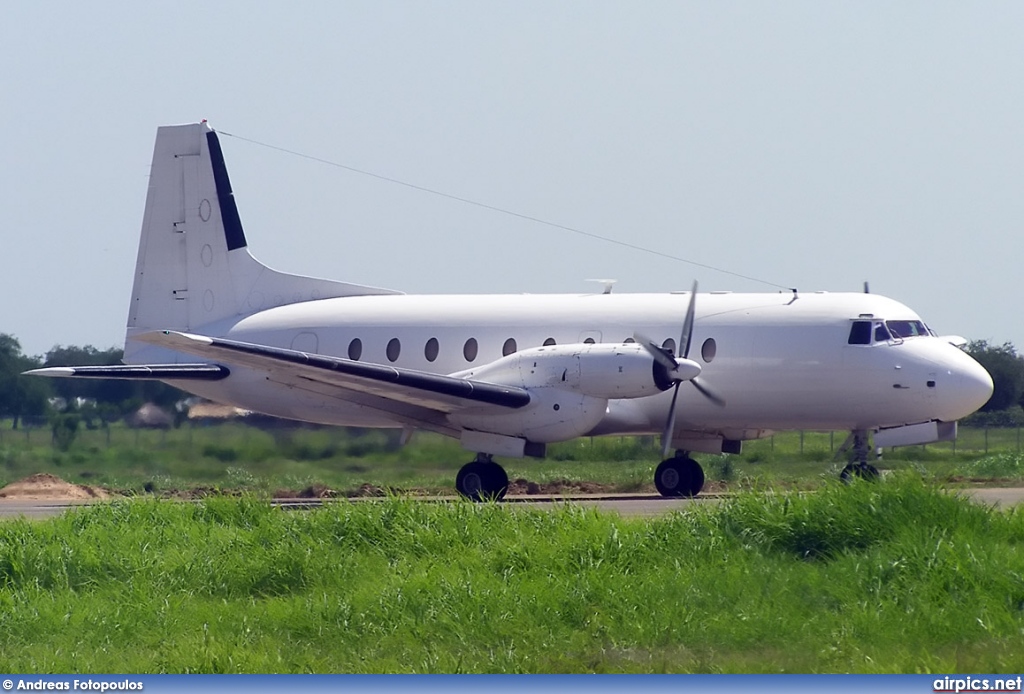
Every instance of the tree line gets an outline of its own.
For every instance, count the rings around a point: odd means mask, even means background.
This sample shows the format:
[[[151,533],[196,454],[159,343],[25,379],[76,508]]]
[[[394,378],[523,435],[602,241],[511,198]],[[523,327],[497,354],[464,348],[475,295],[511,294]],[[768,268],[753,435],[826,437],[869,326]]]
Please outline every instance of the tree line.
[[[20,342],[12,335],[0,333],[0,418],[10,418],[15,429],[25,418],[48,421],[63,407],[75,410],[88,426],[116,421],[148,402],[170,409],[185,396],[180,390],[156,381],[136,381],[103,379],[39,378],[21,376],[22,372],[39,367],[74,365],[110,365],[122,363],[123,350],[119,348],[99,350],[92,346],[55,346],[43,356],[29,356],[22,353]],[[972,419],[975,423],[996,426],[1024,425],[1024,359],[1009,342],[998,345],[979,340],[970,342],[964,350],[989,371],[994,383],[994,392],[990,399]]]
[[[23,354],[20,343],[13,335],[0,333],[0,419],[10,418],[15,429],[24,422],[47,423],[63,412],[72,412],[89,427],[111,423],[135,411],[144,403],[151,402],[165,408],[171,408],[185,396],[182,391],[157,381],[136,381],[105,379],[45,378],[22,376],[23,371],[42,367],[73,365],[112,365],[122,363],[123,351],[120,347],[100,351],[92,346],[55,346],[43,356],[31,356]]]

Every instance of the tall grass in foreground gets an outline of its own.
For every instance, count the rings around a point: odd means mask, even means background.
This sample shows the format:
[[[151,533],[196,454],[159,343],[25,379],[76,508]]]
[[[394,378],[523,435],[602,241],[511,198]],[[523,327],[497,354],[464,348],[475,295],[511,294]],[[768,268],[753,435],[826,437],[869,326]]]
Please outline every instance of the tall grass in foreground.
[[[657,519],[625,519],[566,504],[553,511],[465,503],[429,504],[402,499],[338,504],[309,512],[283,512],[256,498],[211,498],[198,505],[139,500],[92,507],[43,522],[0,523],[0,670],[11,672],[660,672],[817,672],[1016,671],[1024,660],[1024,513],[994,511],[903,476],[876,484],[828,485],[812,495],[740,495],[719,505],[698,505]]]

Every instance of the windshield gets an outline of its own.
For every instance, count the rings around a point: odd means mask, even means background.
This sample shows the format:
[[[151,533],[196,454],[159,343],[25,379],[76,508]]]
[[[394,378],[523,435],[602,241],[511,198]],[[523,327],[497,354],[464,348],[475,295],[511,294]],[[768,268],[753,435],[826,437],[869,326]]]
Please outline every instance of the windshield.
[[[873,320],[859,320],[853,321],[847,343],[863,345],[883,343],[921,336],[934,335],[920,320],[892,320],[886,321],[875,319]]]
[[[907,338],[930,335],[929,331],[921,321],[915,320],[888,320],[886,325],[893,336],[899,338]]]

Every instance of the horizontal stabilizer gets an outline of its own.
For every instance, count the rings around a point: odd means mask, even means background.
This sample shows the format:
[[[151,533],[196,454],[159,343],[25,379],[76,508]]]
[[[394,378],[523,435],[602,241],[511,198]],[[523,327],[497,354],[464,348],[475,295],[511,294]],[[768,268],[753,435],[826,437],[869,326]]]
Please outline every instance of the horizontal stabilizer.
[[[311,381],[346,390],[366,393],[440,412],[452,412],[483,404],[514,409],[523,407],[531,403],[531,395],[524,388],[347,359],[173,331],[157,331],[135,336],[140,341],[236,366],[241,366],[266,372],[283,382]]]
[[[230,372],[226,367],[213,364],[140,364],[132,365],[80,366],[52,367],[36,369],[24,372],[27,375],[50,377],[61,377],[142,380],[219,380],[227,377]]]

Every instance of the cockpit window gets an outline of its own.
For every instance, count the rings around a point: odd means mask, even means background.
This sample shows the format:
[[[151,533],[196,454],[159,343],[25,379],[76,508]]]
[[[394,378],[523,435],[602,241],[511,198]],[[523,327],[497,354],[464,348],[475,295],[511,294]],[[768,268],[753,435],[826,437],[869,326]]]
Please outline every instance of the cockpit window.
[[[848,340],[848,344],[871,344],[872,325],[870,321],[854,321],[851,327],[851,331]]]
[[[934,336],[933,332],[921,320],[892,320],[884,321],[877,319],[873,320],[856,320],[852,322],[848,340],[848,344],[855,345],[867,345],[901,340],[921,336]]]
[[[926,327],[921,321],[913,320],[888,320],[885,324],[894,337],[901,338],[907,338],[930,335],[930,331]]]

